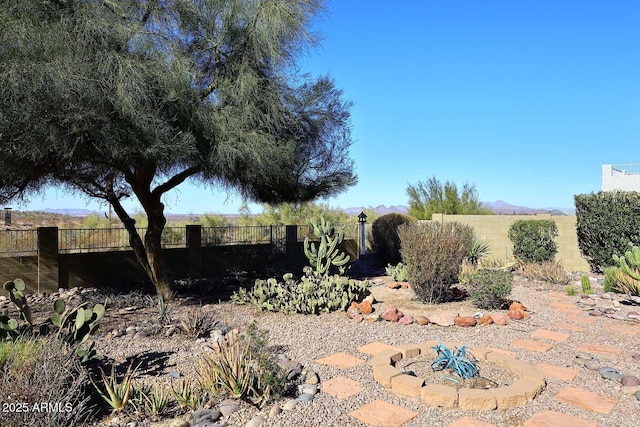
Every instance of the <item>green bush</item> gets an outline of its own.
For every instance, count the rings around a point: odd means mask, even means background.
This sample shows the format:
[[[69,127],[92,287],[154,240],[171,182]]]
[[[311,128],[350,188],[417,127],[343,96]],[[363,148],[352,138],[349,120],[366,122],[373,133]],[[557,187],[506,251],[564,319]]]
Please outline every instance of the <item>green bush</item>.
[[[422,224],[413,223],[399,226],[398,231],[401,243],[401,253],[407,268],[407,275],[418,298],[426,303],[437,303],[449,300],[452,296],[450,289],[451,285],[457,283],[463,262],[467,256],[474,236],[473,231],[470,226],[455,222],[442,223],[431,222]]]
[[[575,196],[578,244],[582,255],[586,258],[593,272],[602,273],[606,267],[615,265],[613,258],[613,254],[622,255],[627,251],[630,244],[640,245],[640,193],[634,192],[600,192]]]
[[[468,280],[467,289],[475,306],[482,309],[497,309],[503,307],[506,302],[506,297],[511,293],[513,278],[511,271],[482,269],[469,276]]]
[[[400,253],[400,239],[398,233],[398,226],[413,222],[414,219],[406,215],[395,213],[390,213],[379,217],[372,223],[372,234],[374,247],[380,258],[382,265],[392,264],[394,265],[403,260]]]
[[[307,273],[299,280],[294,280],[291,274],[286,274],[281,282],[273,278],[265,280],[256,280],[253,286],[250,290],[241,289],[232,295],[232,301],[237,304],[249,303],[257,306],[260,310],[277,311],[288,313],[317,314],[321,312],[329,312],[339,310],[346,310],[353,301],[361,301],[368,293],[369,283],[337,275],[331,276],[317,276],[306,267]]]
[[[513,253],[516,258],[525,263],[537,263],[547,261],[553,261],[557,252],[557,245],[553,240],[557,235],[557,226],[553,220],[517,220],[509,228],[508,235],[514,246]]]

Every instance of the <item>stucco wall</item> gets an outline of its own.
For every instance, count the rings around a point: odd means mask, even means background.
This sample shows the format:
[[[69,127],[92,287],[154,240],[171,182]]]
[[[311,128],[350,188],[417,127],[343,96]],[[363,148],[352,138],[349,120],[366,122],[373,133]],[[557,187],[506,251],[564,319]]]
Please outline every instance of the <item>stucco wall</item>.
[[[553,216],[549,214],[529,215],[456,215],[434,214],[432,220],[444,222],[457,221],[471,226],[479,238],[487,241],[490,245],[490,253],[487,257],[503,260],[512,258],[513,245],[508,236],[508,230],[512,223],[518,220],[545,219],[552,219],[556,224],[558,231],[558,235],[555,240],[558,245],[557,261],[561,261],[566,271],[590,272],[589,263],[581,256],[578,246],[576,223],[576,216]]]

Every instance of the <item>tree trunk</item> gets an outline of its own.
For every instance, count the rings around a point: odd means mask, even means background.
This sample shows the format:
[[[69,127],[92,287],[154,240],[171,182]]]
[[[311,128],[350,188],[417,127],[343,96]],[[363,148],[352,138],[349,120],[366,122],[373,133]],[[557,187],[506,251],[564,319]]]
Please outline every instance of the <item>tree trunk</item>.
[[[144,237],[144,243],[135,226],[135,222],[124,209],[118,199],[113,196],[109,201],[128,232],[130,245],[138,261],[156,288],[156,292],[164,297],[165,301],[172,300],[170,285],[170,279],[162,251],[162,234],[166,221],[164,214],[164,206],[160,200],[160,196],[148,191],[133,188],[144,209],[148,219],[148,227]]]
[[[149,269],[148,273],[156,287],[157,292],[163,296],[166,302],[172,299],[170,284],[171,283],[162,248],[162,233],[166,223],[166,219],[164,215],[164,206],[159,199],[156,200],[152,199],[150,203],[143,205],[148,218],[148,227],[144,239],[146,256],[148,261]]]

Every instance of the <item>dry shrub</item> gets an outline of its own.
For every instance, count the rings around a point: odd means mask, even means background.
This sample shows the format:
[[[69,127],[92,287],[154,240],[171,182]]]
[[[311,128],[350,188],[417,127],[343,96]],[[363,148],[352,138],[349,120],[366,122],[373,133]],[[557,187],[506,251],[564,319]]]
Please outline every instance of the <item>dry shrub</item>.
[[[0,422],[1,426],[82,426],[93,414],[89,405],[90,391],[90,383],[87,371],[82,367],[74,349],[53,336],[42,339],[23,337],[14,342],[7,341],[0,344],[0,351],[2,358],[0,365],[0,387],[2,394],[3,413]]]
[[[516,270],[518,274],[532,280],[537,280],[559,285],[568,285],[570,282],[570,278],[560,262],[550,261],[544,261],[546,262],[534,263],[519,263]]]
[[[467,257],[473,238],[473,229],[469,226],[455,222],[447,223],[430,222],[422,224],[405,224],[397,227],[401,242],[401,253],[407,267],[407,276],[418,298],[428,304],[443,302],[453,298],[450,289],[453,284],[457,283],[463,261]]]

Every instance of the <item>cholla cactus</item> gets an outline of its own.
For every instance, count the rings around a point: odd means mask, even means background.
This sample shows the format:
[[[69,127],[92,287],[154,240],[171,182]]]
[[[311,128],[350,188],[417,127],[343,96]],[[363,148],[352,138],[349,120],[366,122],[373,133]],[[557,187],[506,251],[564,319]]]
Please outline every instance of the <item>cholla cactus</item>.
[[[640,280],[640,247],[633,245],[630,250],[626,252],[624,257],[619,256],[614,253],[613,258],[617,265],[622,268],[625,273],[631,277],[636,280]]]
[[[322,276],[327,274],[331,265],[340,266],[344,265],[349,261],[350,257],[346,254],[338,249],[337,247],[342,241],[344,237],[344,227],[337,230],[327,221],[321,215],[319,223],[313,220],[311,222],[315,236],[319,237],[320,241],[318,247],[314,244],[310,242],[308,236],[304,240],[304,252],[314,269],[317,276]]]

